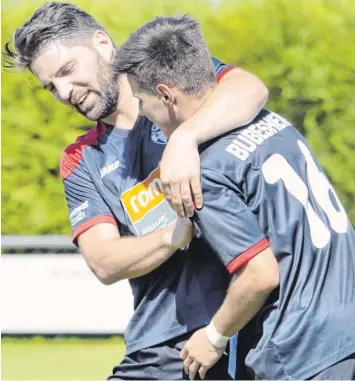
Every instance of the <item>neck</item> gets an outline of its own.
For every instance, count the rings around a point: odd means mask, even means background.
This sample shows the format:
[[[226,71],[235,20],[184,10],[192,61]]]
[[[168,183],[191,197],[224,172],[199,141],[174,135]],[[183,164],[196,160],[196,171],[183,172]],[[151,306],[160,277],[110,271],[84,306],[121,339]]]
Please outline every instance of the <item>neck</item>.
[[[166,129],[166,134],[168,138],[178,127],[189,119],[202,107],[209,97],[213,91],[213,88],[209,88],[199,95],[185,96],[181,101],[180,99],[181,105],[179,115],[177,116],[175,121],[170,127]]]
[[[119,80],[119,100],[118,105],[115,112],[110,115],[103,120],[105,123],[110,124],[123,129],[133,129],[134,126],[138,117],[138,112],[139,108],[137,99],[133,97],[130,87],[127,80],[126,76],[120,76]]]

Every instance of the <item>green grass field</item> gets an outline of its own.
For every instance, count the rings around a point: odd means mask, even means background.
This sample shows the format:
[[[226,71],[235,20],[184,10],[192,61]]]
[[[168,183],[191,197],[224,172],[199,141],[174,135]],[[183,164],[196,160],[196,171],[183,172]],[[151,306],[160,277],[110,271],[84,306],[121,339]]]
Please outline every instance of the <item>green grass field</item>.
[[[41,337],[37,337],[29,339],[7,338],[2,338],[1,380],[104,380],[110,375],[112,368],[120,362],[124,355],[125,348],[123,338],[93,339],[69,338],[62,338],[48,339]]]

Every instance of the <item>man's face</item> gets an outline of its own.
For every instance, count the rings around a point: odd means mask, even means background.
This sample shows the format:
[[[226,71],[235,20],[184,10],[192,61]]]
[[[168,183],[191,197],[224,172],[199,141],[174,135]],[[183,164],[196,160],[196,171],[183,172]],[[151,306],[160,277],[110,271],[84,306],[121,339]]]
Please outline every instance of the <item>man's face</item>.
[[[109,61],[102,56],[94,47],[76,46],[67,46],[58,42],[48,45],[34,61],[31,66],[31,70],[39,79],[45,89],[49,90],[56,99],[65,104],[74,107],[87,118],[94,121],[105,118],[114,112],[117,107],[119,96],[119,91],[118,82],[113,73],[110,67]]]
[[[164,133],[168,138],[173,131],[178,125],[176,118],[175,111],[174,107],[169,107],[160,94],[154,95],[140,88],[137,83],[134,76],[128,74],[128,81],[130,85],[132,92],[133,96],[139,100],[139,114],[146,117],[159,127]]]

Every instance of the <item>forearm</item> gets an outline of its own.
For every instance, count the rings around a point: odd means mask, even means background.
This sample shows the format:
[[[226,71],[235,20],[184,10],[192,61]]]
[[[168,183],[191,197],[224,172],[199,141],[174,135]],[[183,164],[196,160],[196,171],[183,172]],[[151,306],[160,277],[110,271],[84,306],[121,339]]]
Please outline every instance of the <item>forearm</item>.
[[[174,133],[187,133],[195,139],[198,144],[214,138],[224,133],[247,124],[254,119],[264,106],[268,98],[268,91],[262,81],[252,74],[236,68],[228,73],[221,81],[203,106],[187,121],[180,126]]]
[[[181,353],[181,357],[184,361],[184,366],[185,372],[189,372],[191,380],[198,370],[203,380],[207,370],[213,366],[223,354],[229,338],[245,326],[248,321],[261,309],[270,293],[279,283],[279,267],[271,248],[267,248],[251,259],[235,273],[226,297],[222,305],[215,315],[211,323],[205,328],[201,329],[194,333],[185,345]]]
[[[184,346],[180,354],[181,357],[184,361],[184,371],[190,375],[190,379],[194,379],[195,374],[198,370],[201,379],[204,379],[206,373],[218,360],[222,355],[227,345],[229,338],[243,327],[257,312],[262,306],[267,296],[267,292],[260,292],[254,286],[253,280],[256,278],[251,278],[242,282],[235,280],[232,284],[224,302],[219,310],[213,319],[213,323],[204,328],[197,331],[192,335]]]
[[[218,332],[224,336],[228,336],[229,337],[233,335],[246,325],[256,314],[264,304],[271,290],[262,290],[255,286],[255,282],[252,277],[248,282],[238,282],[237,278],[232,284],[222,305],[213,318],[213,322]]]
[[[262,307],[270,294],[279,284],[279,266],[271,248],[267,248],[248,262],[236,272],[232,281],[225,300],[213,319],[217,332],[224,336],[230,337],[246,325],[256,314]]]
[[[177,249],[171,245],[171,229],[167,228],[142,237],[119,237],[107,240],[101,243],[97,250],[94,263],[89,264],[89,265],[101,281],[106,284],[111,284],[123,279],[128,279],[138,277],[147,274],[156,268],[170,257]]]

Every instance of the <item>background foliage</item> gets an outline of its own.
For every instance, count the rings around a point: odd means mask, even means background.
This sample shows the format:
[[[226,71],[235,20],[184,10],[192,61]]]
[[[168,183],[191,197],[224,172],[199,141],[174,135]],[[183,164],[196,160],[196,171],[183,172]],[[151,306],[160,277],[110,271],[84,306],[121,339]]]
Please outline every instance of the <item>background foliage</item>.
[[[99,2],[78,0],[77,4],[95,16],[107,29],[118,44],[124,41],[131,32],[156,15],[189,14],[200,21],[212,55],[232,65],[238,65],[256,74],[265,81],[270,90],[269,108],[279,112],[292,121],[301,132],[305,133],[313,149],[333,183],[351,218],[355,223],[355,161],[352,157],[352,150],[355,146],[355,109],[353,105],[355,93],[355,37],[354,28],[355,2],[351,0],[268,0],[200,1],[130,0],[103,0]],[[2,72],[2,234],[69,234],[69,225],[63,190],[58,174],[59,159],[65,147],[75,139],[90,123],[73,111],[56,103],[51,96],[38,88],[38,84],[30,73],[12,73]],[[21,25],[43,1],[7,1],[2,3],[2,45],[9,39],[15,27]]]

